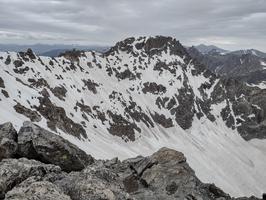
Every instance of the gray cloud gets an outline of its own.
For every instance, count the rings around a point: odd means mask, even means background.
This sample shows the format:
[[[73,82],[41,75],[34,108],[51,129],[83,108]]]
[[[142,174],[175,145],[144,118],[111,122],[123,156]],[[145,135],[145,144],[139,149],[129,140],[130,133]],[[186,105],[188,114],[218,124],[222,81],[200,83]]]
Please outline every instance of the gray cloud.
[[[0,42],[27,43],[66,43],[89,44],[112,44],[119,40],[129,36],[152,35],[164,35],[176,37],[183,43],[187,45],[203,43],[218,45],[224,48],[230,49],[249,48],[257,48],[266,51],[266,0],[26,0],[0,0]]]

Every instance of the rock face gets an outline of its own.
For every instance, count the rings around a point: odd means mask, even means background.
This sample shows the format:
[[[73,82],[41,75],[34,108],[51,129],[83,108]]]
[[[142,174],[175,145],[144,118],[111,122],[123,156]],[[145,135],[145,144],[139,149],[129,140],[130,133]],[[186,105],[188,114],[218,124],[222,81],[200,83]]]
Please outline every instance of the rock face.
[[[182,153],[167,148],[163,148],[149,157],[139,157],[128,159],[122,162],[115,158],[111,160],[98,160],[81,171],[66,173],[62,171],[59,166],[41,163],[41,162],[24,158],[16,159],[5,159],[0,162],[0,199],[13,200],[33,200],[37,199],[58,200],[104,200],[168,200],[181,200],[186,199],[197,200],[229,200],[234,199],[212,184],[204,184],[196,177],[194,172],[187,163],[185,157]],[[251,198],[239,198],[239,200],[260,200],[252,196]]]
[[[10,123],[7,123],[0,125],[0,161],[4,158],[11,158],[15,156],[17,149],[17,133],[12,124]]]
[[[77,147],[61,137],[56,135],[37,126],[30,122],[24,122],[23,126],[20,130],[18,134],[18,154],[23,157],[27,157],[27,158],[39,160],[45,163],[51,163],[60,166],[63,170],[68,171],[74,171],[83,169],[85,166],[94,162],[93,158]]]

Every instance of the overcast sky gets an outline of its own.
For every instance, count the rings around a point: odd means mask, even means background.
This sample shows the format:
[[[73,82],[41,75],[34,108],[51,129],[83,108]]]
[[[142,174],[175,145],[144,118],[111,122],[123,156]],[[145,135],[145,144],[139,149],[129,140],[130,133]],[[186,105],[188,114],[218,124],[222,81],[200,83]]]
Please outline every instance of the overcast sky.
[[[130,36],[137,36],[162,35],[171,36],[176,38],[186,45],[198,44],[202,43],[209,44],[213,44],[228,49],[232,49],[255,48],[266,51],[266,0],[0,0],[0,43],[20,43],[24,44],[33,43],[51,43],[82,44],[104,44],[111,45],[116,42]]]

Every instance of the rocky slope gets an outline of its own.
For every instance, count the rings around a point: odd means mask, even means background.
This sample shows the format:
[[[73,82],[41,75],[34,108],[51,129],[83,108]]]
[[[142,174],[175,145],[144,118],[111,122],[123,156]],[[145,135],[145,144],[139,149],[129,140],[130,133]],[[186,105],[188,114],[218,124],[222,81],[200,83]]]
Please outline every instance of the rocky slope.
[[[266,78],[266,54],[262,52],[255,50],[243,50],[232,52],[225,53],[221,53],[215,50],[214,51],[210,51],[206,53],[202,53],[198,51],[197,47],[192,47],[187,49],[192,57],[198,60],[206,66],[213,72],[222,76],[233,78],[238,80],[243,81],[252,85],[262,87],[260,88],[265,88]]]
[[[57,135],[61,136],[96,158],[111,158],[117,156],[122,159],[139,155],[147,156],[165,146],[183,152],[186,156],[188,161],[202,182],[213,182],[227,192],[234,196],[243,196],[260,195],[266,187],[265,179],[266,159],[265,151],[257,146],[257,141],[262,144],[266,136],[266,104],[265,95],[266,91],[251,87],[238,81],[221,79],[213,74],[197,61],[192,59],[183,46],[173,38],[167,37],[141,37],[127,39],[118,43],[106,53],[86,52],[81,51],[67,52],[60,57],[53,58],[36,56],[31,50],[19,53],[9,52],[0,54],[0,122],[12,121],[17,131],[25,120],[29,120]],[[42,151],[37,142],[30,145],[36,152],[33,156],[40,155]],[[8,154],[13,154],[12,148]]]
[[[5,141],[9,138],[18,147],[14,150],[13,146],[6,146],[1,142],[0,148],[4,147],[7,150],[11,149],[14,154],[6,154],[6,152],[0,151],[0,199],[13,200],[32,200],[36,199],[55,200],[87,200],[91,199],[98,200],[102,199],[111,200],[146,200],[163,199],[168,200],[179,199],[196,200],[194,199],[215,200],[229,200],[234,199],[213,184],[204,184],[197,178],[194,172],[187,163],[185,157],[182,153],[167,148],[163,148],[150,156],[146,157],[140,156],[121,161],[116,158],[109,160],[96,160],[91,157],[61,137],[49,132],[30,122],[25,122],[23,126],[17,134],[11,123],[0,125],[0,131],[1,141]],[[34,161],[28,151],[29,147],[34,154]],[[238,198],[241,199],[257,200],[259,198],[251,197],[249,198]],[[24,138],[28,134],[32,142],[29,142],[29,138]],[[79,157],[83,159],[77,159]]]

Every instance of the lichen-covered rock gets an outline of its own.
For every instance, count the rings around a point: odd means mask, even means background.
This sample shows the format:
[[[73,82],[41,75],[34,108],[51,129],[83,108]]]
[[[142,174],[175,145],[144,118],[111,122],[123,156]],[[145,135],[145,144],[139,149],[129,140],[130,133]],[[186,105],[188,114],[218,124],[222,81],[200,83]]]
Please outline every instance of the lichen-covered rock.
[[[83,169],[86,166],[94,162],[94,159],[76,146],[59,136],[46,130],[39,127],[30,122],[24,122],[23,126],[20,130],[18,134],[18,154],[25,157],[38,160],[45,163],[49,163],[54,164],[60,166],[63,170],[68,171],[74,171]]]
[[[51,179],[51,177],[55,178],[61,174],[61,170],[60,167],[53,165],[48,164],[44,164],[38,161],[33,160],[29,160],[25,158],[22,158],[18,159],[5,159],[0,162],[0,193],[3,197],[7,191],[9,191],[15,186],[30,177],[35,176],[46,177]]]
[[[38,200],[36,199],[45,200],[71,200],[69,196],[65,195],[57,186],[50,182],[39,180],[42,178],[35,177],[31,177],[29,178],[18,185],[6,194],[5,199],[6,200]]]
[[[70,196],[72,200],[91,200],[89,199],[98,200],[106,199],[109,200],[122,200],[129,199],[129,194],[121,188],[123,187],[119,178],[120,178],[115,169],[110,168],[106,167],[103,161],[99,161],[88,167],[81,172],[76,172],[70,173],[67,177],[56,182],[56,183],[66,194]]]
[[[15,156],[17,148],[17,142],[16,144],[17,138],[17,133],[12,124],[10,123],[6,123],[1,125],[0,126],[0,161],[4,158],[11,158]]]

